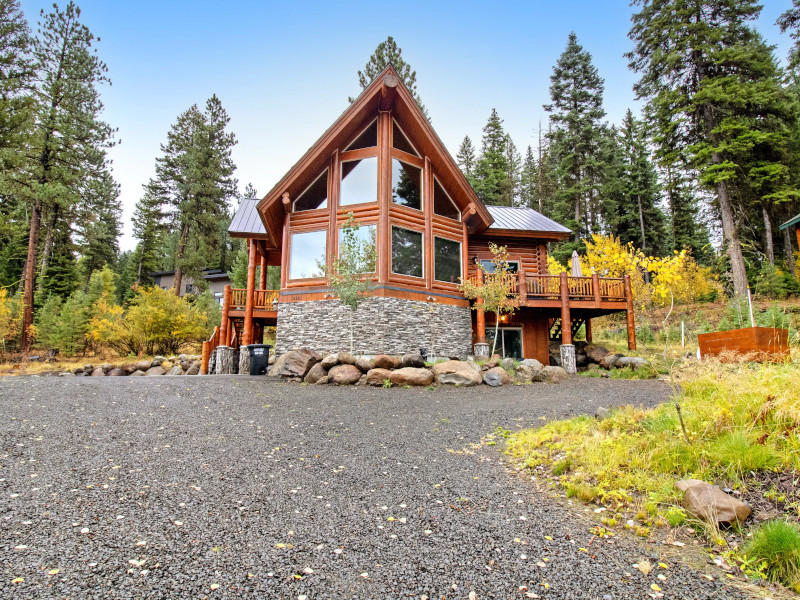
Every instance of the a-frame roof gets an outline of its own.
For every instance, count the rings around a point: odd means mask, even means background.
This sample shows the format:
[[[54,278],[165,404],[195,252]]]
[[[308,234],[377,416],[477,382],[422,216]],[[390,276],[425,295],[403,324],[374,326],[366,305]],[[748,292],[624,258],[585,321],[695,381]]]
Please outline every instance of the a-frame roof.
[[[464,217],[470,232],[483,231],[493,223],[492,216],[477,196],[440,139],[393,67],[389,65],[356,99],[258,204],[258,210],[264,223],[269,245],[276,248],[280,246],[282,229],[285,212],[290,207],[284,205],[282,198],[286,193],[291,200],[295,198],[328,166],[331,154],[347,142],[366,125],[373,120],[379,111],[390,110],[414,143],[430,160],[442,185],[451,193],[462,211],[469,209]]]

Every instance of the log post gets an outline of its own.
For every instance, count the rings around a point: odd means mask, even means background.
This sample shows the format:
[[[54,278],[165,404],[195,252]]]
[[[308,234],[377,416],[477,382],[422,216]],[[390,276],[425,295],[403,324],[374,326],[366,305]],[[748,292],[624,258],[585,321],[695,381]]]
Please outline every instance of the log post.
[[[210,350],[210,344],[207,340],[202,343],[202,352],[200,374],[203,375],[208,375],[208,365]]]
[[[562,331],[562,344],[568,345],[572,343],[571,318],[569,300],[568,276],[565,271],[560,274],[560,287],[561,309]]]
[[[602,299],[601,296],[600,283],[600,279],[598,273],[592,273],[592,283],[594,302],[596,308],[600,308]]]
[[[242,335],[241,345],[245,346],[250,344],[252,339],[253,325],[254,294],[255,288],[256,252],[255,239],[249,239],[249,253],[245,309],[244,324]]]
[[[262,254],[260,261],[260,267],[259,290],[266,290],[267,272],[267,263],[266,256]]]
[[[592,335],[591,319],[590,318],[586,318],[585,324],[585,328],[586,340],[588,343],[592,343],[593,340]]]
[[[216,349],[215,374],[236,374],[238,366],[236,362],[236,350],[229,346],[220,346]]]
[[[629,274],[624,274],[624,288],[626,300],[627,333],[628,337],[628,350],[636,350],[636,346],[635,327],[631,283]]]
[[[225,285],[223,292],[223,299],[221,323],[220,328],[219,343],[228,346],[230,334],[230,328],[229,317],[231,293],[231,285]]]
[[[477,308],[477,343],[486,343],[485,324],[485,314],[482,308]],[[479,268],[477,272],[477,277],[478,285],[482,285],[484,280],[483,270]],[[478,297],[476,301],[479,307],[483,305],[483,298]]]

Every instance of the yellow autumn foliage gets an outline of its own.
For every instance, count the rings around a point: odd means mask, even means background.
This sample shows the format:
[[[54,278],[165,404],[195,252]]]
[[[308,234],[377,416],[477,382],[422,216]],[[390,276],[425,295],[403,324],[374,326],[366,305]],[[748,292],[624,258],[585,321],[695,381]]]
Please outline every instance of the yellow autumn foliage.
[[[15,340],[19,334],[22,317],[22,309],[23,305],[21,300],[13,296],[9,296],[7,289],[0,289],[0,352],[4,352],[9,344]]]

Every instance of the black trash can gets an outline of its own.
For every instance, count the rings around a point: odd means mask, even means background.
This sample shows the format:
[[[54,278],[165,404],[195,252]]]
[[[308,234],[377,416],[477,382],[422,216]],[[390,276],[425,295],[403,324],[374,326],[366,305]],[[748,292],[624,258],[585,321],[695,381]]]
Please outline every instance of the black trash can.
[[[250,359],[250,375],[265,375],[268,369],[269,354],[272,347],[271,345],[261,344],[252,344],[248,346]]]

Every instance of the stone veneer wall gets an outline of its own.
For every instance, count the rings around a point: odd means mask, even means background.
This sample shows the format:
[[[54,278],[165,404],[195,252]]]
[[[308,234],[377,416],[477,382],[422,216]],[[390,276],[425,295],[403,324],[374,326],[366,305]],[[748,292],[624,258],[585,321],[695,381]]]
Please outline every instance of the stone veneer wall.
[[[354,315],[353,350],[356,355],[395,354],[418,352],[420,348],[426,348],[429,356],[466,358],[471,352],[471,317],[469,308],[442,304],[387,297],[372,297],[364,300]],[[277,311],[276,354],[280,355],[290,350],[305,347],[320,352],[350,351],[350,310],[337,300],[278,303]]]

